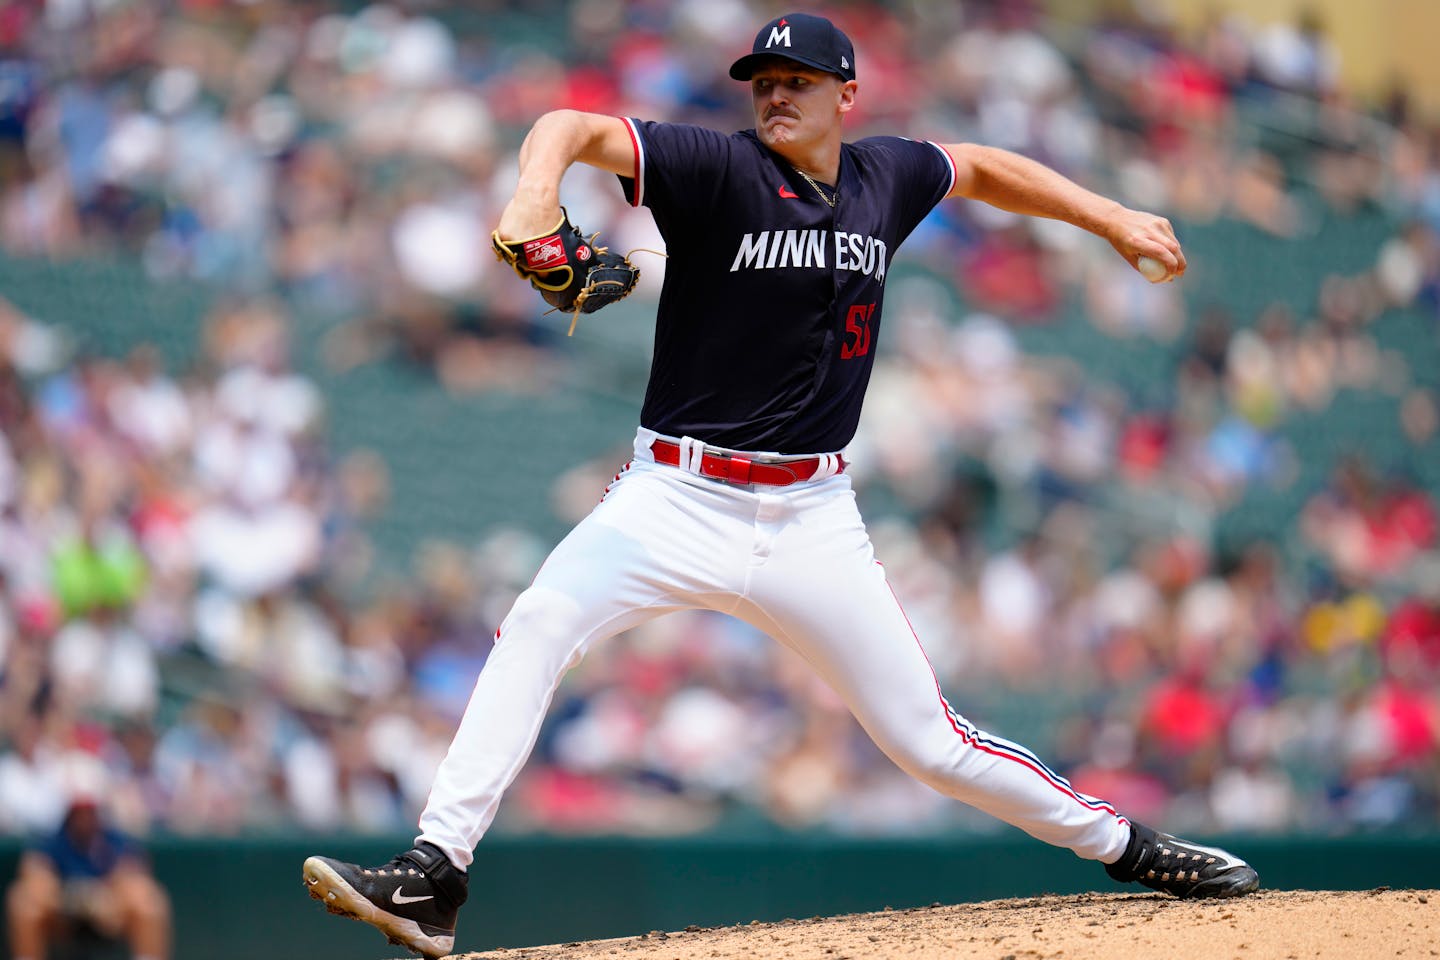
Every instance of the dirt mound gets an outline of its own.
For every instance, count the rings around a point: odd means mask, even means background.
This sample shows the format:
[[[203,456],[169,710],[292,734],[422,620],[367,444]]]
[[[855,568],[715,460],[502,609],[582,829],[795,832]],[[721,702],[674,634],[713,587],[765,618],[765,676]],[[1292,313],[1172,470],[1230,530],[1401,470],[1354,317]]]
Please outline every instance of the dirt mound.
[[[855,960],[877,958],[1023,960],[1107,960],[1132,957],[1188,957],[1294,960],[1440,957],[1440,891],[1378,889],[1364,892],[1266,891],[1236,900],[1186,902],[1150,894],[1095,894],[1041,897],[822,918],[650,933],[636,937],[466,954],[465,960]]]

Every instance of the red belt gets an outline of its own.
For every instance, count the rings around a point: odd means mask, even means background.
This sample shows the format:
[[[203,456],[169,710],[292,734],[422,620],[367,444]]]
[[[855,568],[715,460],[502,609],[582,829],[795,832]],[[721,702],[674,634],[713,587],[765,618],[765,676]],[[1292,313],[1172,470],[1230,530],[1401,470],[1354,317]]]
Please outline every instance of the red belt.
[[[705,452],[701,460],[700,475],[710,478],[736,484],[760,484],[774,486],[784,486],[811,479],[821,467],[824,459],[817,457],[780,462],[759,462],[736,455]],[[680,445],[657,439],[650,448],[656,462],[673,466],[680,466]],[[843,457],[836,456],[838,474],[847,467]]]

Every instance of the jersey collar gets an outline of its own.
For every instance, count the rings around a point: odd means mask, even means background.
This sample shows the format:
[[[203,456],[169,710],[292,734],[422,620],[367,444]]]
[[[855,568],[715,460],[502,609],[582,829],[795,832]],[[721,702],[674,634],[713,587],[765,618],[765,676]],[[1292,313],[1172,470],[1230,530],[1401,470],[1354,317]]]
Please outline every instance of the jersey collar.
[[[853,147],[849,142],[842,142],[838,178],[838,184],[832,185],[840,191],[840,200],[836,207],[843,205],[847,196],[852,196],[860,185],[852,157]],[[777,170],[783,173],[784,165],[788,165],[788,161],[765,145],[752,128],[738,131],[740,135],[752,141],[759,150],[776,165]]]

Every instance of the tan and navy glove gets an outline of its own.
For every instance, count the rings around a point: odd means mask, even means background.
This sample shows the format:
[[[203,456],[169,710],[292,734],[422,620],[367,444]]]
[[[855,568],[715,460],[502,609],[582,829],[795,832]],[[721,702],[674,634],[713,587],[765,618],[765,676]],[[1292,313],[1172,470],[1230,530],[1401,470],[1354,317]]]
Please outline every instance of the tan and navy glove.
[[[571,335],[580,313],[592,313],[627,296],[634,289],[640,272],[629,259],[593,242],[598,233],[588,239],[570,223],[563,208],[561,219],[553,230],[532,238],[508,241],[501,238],[498,231],[492,232],[492,244],[498,259],[506,263],[531,284],[552,307],[572,314]]]

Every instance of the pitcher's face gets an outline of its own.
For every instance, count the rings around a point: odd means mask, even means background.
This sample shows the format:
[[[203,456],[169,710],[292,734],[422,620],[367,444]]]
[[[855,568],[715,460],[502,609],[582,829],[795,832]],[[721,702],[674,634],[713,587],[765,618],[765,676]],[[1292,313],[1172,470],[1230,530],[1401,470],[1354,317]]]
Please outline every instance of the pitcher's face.
[[[824,139],[840,126],[842,117],[852,107],[856,81],[844,81],[838,76],[776,56],[773,61],[757,67],[750,80],[757,135],[766,146],[783,153],[785,147],[803,146]]]

